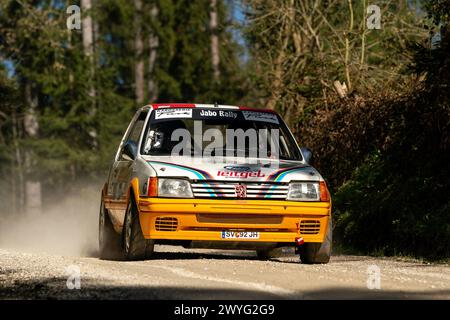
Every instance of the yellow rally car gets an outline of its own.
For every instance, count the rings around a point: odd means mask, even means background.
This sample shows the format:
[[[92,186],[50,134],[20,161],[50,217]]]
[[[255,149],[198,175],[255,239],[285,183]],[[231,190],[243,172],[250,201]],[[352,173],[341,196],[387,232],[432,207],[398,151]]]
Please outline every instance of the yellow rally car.
[[[139,109],[133,118],[120,144],[102,192],[99,225],[99,242],[101,258],[108,259],[124,258],[132,260],[151,258],[155,244],[181,245],[187,248],[214,248],[255,250],[261,259],[270,258],[278,247],[294,246],[303,263],[326,263],[330,260],[332,237],[331,202],[330,195],[324,180],[317,170],[308,164],[311,154],[308,150],[299,148],[292,134],[280,116],[273,111],[231,106],[191,104],[152,104]]]

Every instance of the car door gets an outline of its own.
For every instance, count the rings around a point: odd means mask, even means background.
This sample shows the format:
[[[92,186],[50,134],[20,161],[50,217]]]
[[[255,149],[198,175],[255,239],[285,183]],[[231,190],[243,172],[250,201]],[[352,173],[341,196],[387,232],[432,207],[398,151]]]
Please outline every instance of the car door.
[[[116,155],[115,161],[112,167],[108,183],[109,186],[108,191],[108,195],[111,200],[109,209],[110,211],[113,224],[117,226],[122,225],[127,205],[127,193],[133,166],[134,160],[124,156],[124,147],[130,142],[138,146],[141,134],[144,126],[148,111],[140,111],[134,117],[121,143],[118,151]]]

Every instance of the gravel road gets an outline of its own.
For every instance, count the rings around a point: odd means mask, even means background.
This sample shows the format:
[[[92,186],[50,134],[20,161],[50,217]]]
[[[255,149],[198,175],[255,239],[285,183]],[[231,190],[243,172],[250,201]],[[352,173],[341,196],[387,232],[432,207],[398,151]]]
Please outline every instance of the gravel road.
[[[153,260],[135,262],[113,261],[104,261],[94,257],[81,257],[39,253],[30,253],[9,249],[0,249],[0,299],[431,299],[450,299],[450,266],[446,264],[426,264],[410,260],[339,255],[333,257],[328,265],[302,265],[297,262],[298,257],[287,252],[285,256],[269,261],[258,261],[254,252],[207,250],[188,250],[177,247],[157,246],[155,256]],[[380,289],[368,289],[368,268],[374,264],[380,269]],[[68,269],[80,270],[80,289],[67,289]],[[68,281],[72,285],[77,283]]]

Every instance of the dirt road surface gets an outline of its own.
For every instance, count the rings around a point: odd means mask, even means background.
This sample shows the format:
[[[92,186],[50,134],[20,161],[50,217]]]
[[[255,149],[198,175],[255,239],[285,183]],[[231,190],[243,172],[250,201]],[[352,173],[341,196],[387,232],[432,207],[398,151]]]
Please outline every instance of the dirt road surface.
[[[242,251],[196,250],[189,250],[178,247],[157,246],[154,259],[146,261],[132,262],[99,260],[95,257],[82,257],[37,253],[28,253],[10,249],[0,249],[0,299],[215,299],[419,299],[450,299],[450,266],[446,264],[426,264],[410,260],[338,255],[333,257],[328,265],[303,265],[298,263],[298,257],[288,252],[285,256],[268,261],[257,260],[255,253]],[[372,264],[380,269],[380,289],[368,289],[368,269]],[[70,272],[75,276],[78,268],[80,272],[80,289],[68,289],[67,283]],[[76,277],[69,278],[69,285],[76,286]]]

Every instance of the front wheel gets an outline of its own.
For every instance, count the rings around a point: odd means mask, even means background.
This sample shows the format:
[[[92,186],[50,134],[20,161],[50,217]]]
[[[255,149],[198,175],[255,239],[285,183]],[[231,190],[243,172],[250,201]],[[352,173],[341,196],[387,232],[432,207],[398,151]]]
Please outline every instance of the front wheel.
[[[121,246],[121,239],[120,234],[116,233],[106,208],[102,198],[101,202],[99,214],[99,253],[100,259],[113,260],[119,260],[123,258]]]
[[[331,256],[332,242],[332,221],[331,216],[329,218],[328,229],[323,243],[304,243],[300,249],[300,259],[302,263],[309,264],[325,264],[329,262]]]
[[[154,241],[145,239],[143,235],[139,219],[139,216],[137,208],[132,196],[130,196],[126,212],[125,217],[123,228],[123,247],[125,258],[128,260],[142,260],[149,259],[153,253],[154,247]]]

